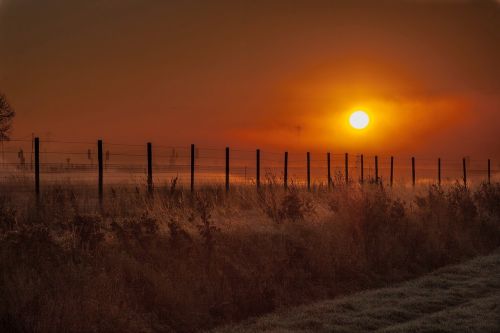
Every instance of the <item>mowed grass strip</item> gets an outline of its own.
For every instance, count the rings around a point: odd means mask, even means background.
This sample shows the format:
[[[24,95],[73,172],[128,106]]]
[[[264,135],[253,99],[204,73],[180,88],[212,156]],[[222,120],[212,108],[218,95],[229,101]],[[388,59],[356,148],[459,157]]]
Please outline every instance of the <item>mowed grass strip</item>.
[[[230,332],[248,333],[253,332],[500,332],[500,249],[497,249],[493,254],[475,259],[460,265],[445,267],[423,277],[391,287],[363,292],[334,300],[321,302],[250,320],[241,325],[226,327],[213,331],[217,333]]]

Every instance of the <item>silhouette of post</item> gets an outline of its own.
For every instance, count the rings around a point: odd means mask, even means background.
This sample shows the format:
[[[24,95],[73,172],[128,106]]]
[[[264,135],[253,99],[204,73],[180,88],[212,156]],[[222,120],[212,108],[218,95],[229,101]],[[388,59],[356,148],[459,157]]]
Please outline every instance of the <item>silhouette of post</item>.
[[[327,152],[327,173],[328,189],[331,189],[332,182],[331,177],[331,156],[330,152]]]
[[[257,149],[256,152],[256,184],[258,190],[260,187],[260,149]]]
[[[152,161],[152,145],[149,141],[147,144],[147,179],[148,193],[152,195],[153,189],[153,180]]]
[[[360,156],[360,183],[363,184],[364,182],[364,156],[362,153]]]
[[[441,158],[438,158],[438,186],[441,186]]]
[[[412,186],[415,186],[416,182],[416,178],[415,165],[415,157],[412,157]]]
[[[284,159],[284,187],[286,191],[288,188],[288,152],[285,152]]]
[[[375,181],[377,185],[379,181],[378,166],[378,156],[375,156],[374,160],[375,164]]]
[[[98,186],[99,202],[102,207],[103,199],[103,142],[102,140],[98,140],[97,145],[98,143]]]
[[[35,191],[37,198],[37,200],[40,194],[40,167],[39,146],[39,138],[35,136],[34,141],[34,149],[35,169]]]
[[[394,158],[395,157],[391,156],[390,161],[390,184],[391,188],[393,186],[394,172]]]
[[[310,152],[307,152],[307,188],[309,192],[310,190],[311,181],[310,164]]]
[[[195,171],[195,145],[193,144],[191,144],[190,161],[190,188],[191,192],[194,192]]]
[[[348,153],[345,153],[345,180],[347,185],[349,182],[349,171],[348,167],[349,169],[348,157]]]
[[[463,181],[465,188],[467,185],[467,175],[466,160],[464,157],[462,161],[463,173]]]
[[[229,147],[226,147],[225,154],[226,163],[225,164],[225,171],[226,179],[225,183],[226,191],[229,191],[230,182],[229,177],[229,172],[230,168],[229,163]]]
[[[487,176],[488,184],[491,184],[491,163],[490,159],[488,159],[487,164]]]

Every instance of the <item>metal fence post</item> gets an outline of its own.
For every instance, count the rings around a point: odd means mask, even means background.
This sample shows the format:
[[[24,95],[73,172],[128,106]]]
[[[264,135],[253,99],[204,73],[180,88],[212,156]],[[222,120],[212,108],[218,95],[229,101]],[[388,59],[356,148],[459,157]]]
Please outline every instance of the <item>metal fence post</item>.
[[[190,191],[193,192],[194,192],[195,171],[195,145],[193,144],[191,144],[190,161]]]
[[[260,187],[260,149],[257,149],[256,152],[256,184],[258,190]]]
[[[348,157],[348,153],[345,153],[345,178],[346,184],[349,184],[349,166]]]
[[[327,173],[328,189],[331,189],[332,182],[331,175],[331,157],[330,152],[327,152]]]
[[[441,176],[441,158],[438,158],[438,186],[441,186],[442,177]]]
[[[99,202],[102,207],[103,201],[103,142],[102,140],[98,140],[98,184]]]
[[[311,185],[311,181],[310,164],[310,152],[307,152],[307,188],[310,192]]]
[[[284,187],[286,191],[288,188],[288,152],[285,152],[284,159]]]
[[[151,195],[153,191],[153,180],[152,161],[152,145],[149,141],[147,144],[147,181],[148,191]]]
[[[362,153],[360,156],[360,183],[363,184],[364,184],[364,156]]]
[[[226,191],[229,191],[230,183],[229,175],[230,171],[229,158],[229,147],[226,147],[225,154],[226,163],[225,164],[225,169],[226,178],[225,185]]]
[[[491,184],[491,161],[492,160],[488,159],[487,166],[487,170],[488,176],[487,174],[488,184]]]
[[[391,156],[390,161],[390,184],[391,188],[393,186],[394,172],[394,158],[395,157]]]
[[[412,160],[412,186],[415,186],[416,182],[416,178],[415,163],[415,157],[412,157],[411,162]]]
[[[35,173],[35,193],[38,200],[38,198],[40,194],[40,166],[39,145],[39,138],[37,137],[35,138],[34,139],[34,143]]]
[[[465,188],[467,185],[467,173],[466,160],[464,157],[462,161],[463,173],[463,181]]]

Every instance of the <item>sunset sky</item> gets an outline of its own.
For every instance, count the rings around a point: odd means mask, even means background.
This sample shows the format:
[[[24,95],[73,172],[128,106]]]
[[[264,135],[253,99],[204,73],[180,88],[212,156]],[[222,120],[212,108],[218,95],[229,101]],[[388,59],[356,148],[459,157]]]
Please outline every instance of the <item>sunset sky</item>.
[[[341,151],[445,153],[500,156],[500,3],[495,1],[217,1],[74,0],[0,0],[0,88],[17,112],[13,137],[25,137],[33,132],[42,137],[90,140],[100,138],[122,142],[141,143],[147,140],[167,144],[198,144],[208,146],[271,147]],[[349,128],[347,119],[351,111],[366,110],[372,122],[364,131]]]

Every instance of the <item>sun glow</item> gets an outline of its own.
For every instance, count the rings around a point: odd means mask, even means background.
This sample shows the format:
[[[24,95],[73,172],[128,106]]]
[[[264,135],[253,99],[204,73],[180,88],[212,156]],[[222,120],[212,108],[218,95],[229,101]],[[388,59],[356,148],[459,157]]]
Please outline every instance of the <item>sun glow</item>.
[[[352,127],[356,129],[363,129],[367,127],[370,121],[370,119],[368,115],[365,111],[359,110],[352,113],[349,118],[349,122]]]

